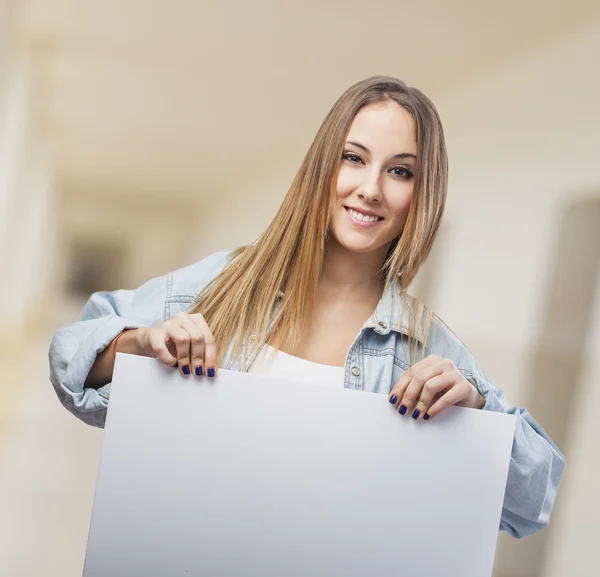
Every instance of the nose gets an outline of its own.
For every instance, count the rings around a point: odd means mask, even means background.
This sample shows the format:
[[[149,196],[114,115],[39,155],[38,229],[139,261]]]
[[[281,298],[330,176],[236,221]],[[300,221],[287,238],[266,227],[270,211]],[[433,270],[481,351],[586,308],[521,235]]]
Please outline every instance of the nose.
[[[367,202],[380,202],[382,198],[382,192],[379,180],[379,175],[377,171],[373,170],[365,175],[365,179],[361,184],[358,191],[358,195]]]

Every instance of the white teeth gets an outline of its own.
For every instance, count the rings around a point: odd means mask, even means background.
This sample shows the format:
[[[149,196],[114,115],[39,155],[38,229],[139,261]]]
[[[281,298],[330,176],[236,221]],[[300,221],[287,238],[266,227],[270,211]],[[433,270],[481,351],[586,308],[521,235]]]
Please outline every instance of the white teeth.
[[[374,222],[380,220],[380,217],[374,216],[368,216],[358,212],[352,209],[348,209],[348,210],[353,217],[357,220],[367,222]]]

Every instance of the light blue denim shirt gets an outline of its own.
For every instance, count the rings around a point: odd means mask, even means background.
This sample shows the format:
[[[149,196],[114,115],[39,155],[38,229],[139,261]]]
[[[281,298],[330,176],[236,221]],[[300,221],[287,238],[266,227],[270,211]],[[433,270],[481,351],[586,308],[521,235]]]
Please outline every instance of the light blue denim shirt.
[[[99,427],[104,426],[110,394],[111,383],[96,390],[83,386],[98,353],[105,349],[123,329],[157,325],[178,313],[187,311],[197,295],[227,264],[231,251],[222,251],[183,269],[149,281],[137,289],[95,293],[89,299],[78,322],[61,327],[53,336],[49,352],[51,381],[62,404],[84,422]],[[484,410],[514,414],[517,421],[500,527],[519,539],[535,532],[548,524],[565,462],[557,447],[526,410],[506,405],[503,392],[489,381],[472,355],[456,336],[441,323],[435,321],[429,331],[425,353],[452,359],[458,369],[479,391],[485,399]],[[398,290],[386,289],[374,313],[365,323],[348,351],[345,366],[345,387],[387,395],[409,365],[409,354],[407,338],[407,307]],[[245,340],[247,360],[242,366],[226,354],[222,368],[247,371],[258,351],[255,335],[249,334]]]

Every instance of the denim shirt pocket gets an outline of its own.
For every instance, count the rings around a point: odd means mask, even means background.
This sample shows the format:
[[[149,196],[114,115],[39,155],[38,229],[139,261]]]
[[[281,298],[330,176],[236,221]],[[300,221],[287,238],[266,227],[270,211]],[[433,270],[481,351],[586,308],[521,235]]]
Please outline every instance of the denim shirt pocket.
[[[178,294],[180,295],[171,295],[165,299],[165,320],[169,319],[181,312],[188,313],[191,309],[195,299],[195,295]]]
[[[368,331],[363,342],[362,350],[365,374],[365,391],[383,394],[388,394],[401,376],[410,366],[407,357],[405,359],[404,348],[400,343],[402,336],[392,332],[385,335],[378,334],[373,331]]]

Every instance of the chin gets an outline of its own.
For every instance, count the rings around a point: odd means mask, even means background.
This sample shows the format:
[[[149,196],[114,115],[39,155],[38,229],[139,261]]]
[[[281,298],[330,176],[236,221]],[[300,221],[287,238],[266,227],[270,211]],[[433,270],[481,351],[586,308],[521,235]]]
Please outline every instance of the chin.
[[[380,250],[387,243],[377,242],[372,239],[368,240],[359,238],[353,238],[353,235],[339,235],[334,233],[332,237],[341,247],[350,252],[361,254],[368,253]]]
[[[380,247],[369,245],[354,243],[343,243],[342,246],[347,250],[354,253],[361,254],[368,253],[376,251]]]

